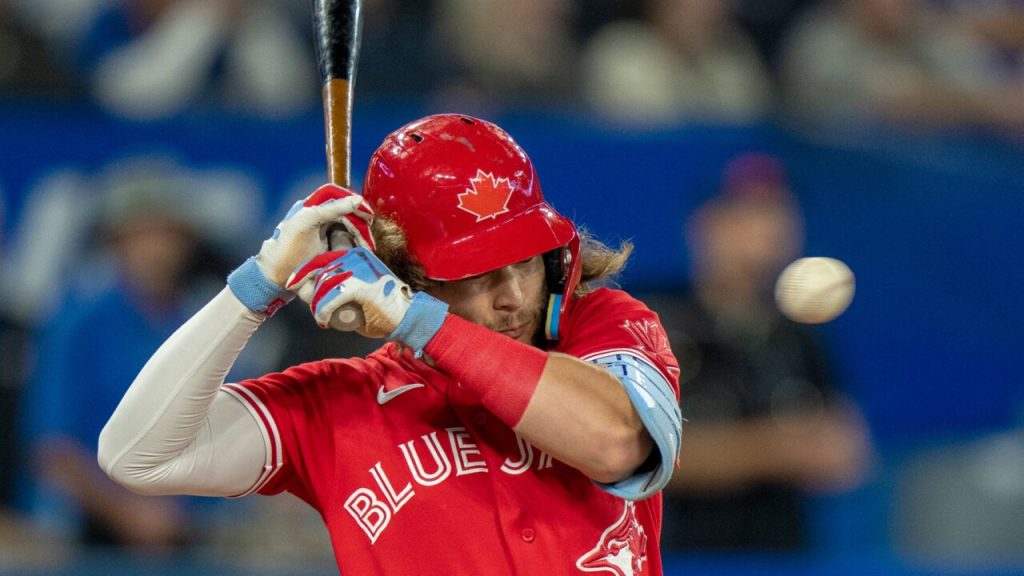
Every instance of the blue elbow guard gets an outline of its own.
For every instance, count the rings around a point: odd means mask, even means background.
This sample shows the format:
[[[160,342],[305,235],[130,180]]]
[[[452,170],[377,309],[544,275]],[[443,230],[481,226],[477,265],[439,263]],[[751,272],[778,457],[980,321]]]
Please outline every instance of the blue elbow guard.
[[[592,363],[603,366],[622,383],[634,407],[656,445],[660,459],[652,469],[644,469],[627,479],[611,484],[598,484],[607,492],[629,500],[642,500],[661,490],[669,482],[680,447],[682,420],[679,406],[669,383],[659,370],[644,359],[636,355],[618,352],[590,359]]]

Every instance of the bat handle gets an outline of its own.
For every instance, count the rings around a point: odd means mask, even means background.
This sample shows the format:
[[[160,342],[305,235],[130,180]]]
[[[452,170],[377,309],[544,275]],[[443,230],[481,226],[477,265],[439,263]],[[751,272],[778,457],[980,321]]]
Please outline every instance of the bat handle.
[[[332,329],[343,331],[354,331],[365,324],[365,317],[361,308],[352,302],[340,307],[331,320],[330,325]],[[328,229],[328,242],[330,250],[341,250],[355,248],[355,243],[351,236],[343,226],[339,224]]]

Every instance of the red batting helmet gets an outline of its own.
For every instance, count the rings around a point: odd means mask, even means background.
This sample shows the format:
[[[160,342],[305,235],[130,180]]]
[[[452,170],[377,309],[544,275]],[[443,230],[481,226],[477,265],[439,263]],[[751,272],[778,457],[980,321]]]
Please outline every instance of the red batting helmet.
[[[502,129],[491,123],[465,115],[433,115],[410,123],[389,134],[371,157],[363,193],[378,214],[395,220],[407,237],[409,251],[431,280],[451,281],[486,273],[540,254],[545,255],[551,299],[547,324],[548,338],[557,339],[558,321],[580,278],[579,240],[575,226],[545,202],[534,166],[522,148]]]

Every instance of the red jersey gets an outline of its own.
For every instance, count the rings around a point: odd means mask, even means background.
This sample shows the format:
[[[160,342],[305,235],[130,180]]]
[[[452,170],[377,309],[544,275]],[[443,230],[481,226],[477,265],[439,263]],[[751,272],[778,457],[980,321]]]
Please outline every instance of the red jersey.
[[[263,427],[269,455],[262,480],[252,489],[268,496],[288,489],[320,512],[327,525],[338,565],[344,574],[447,575],[549,575],[599,573],[627,576],[662,574],[659,546],[662,494],[634,503],[612,495],[575,469],[530,446],[480,405],[463,405],[439,391],[448,389],[449,376],[414,358],[408,350],[389,343],[363,359],[330,359],[300,365],[279,373],[226,386],[230,392],[247,403]],[[678,400],[678,367],[656,314],[621,290],[600,289],[573,302],[563,318],[562,337],[555,350],[587,359],[609,352],[631,352],[657,367],[670,383]]]

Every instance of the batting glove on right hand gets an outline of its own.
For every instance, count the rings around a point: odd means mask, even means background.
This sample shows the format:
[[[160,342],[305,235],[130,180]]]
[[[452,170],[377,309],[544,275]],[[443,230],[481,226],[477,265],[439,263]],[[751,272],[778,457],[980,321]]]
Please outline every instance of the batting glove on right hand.
[[[341,226],[356,245],[372,250],[374,245],[369,228],[373,215],[372,210],[359,194],[328,183],[303,200],[296,202],[277,226],[271,237],[264,241],[258,254],[248,260],[228,277],[228,283],[234,293],[250,310],[269,315],[294,298],[299,291],[312,292],[312,282],[287,286],[287,281],[294,270],[318,255],[330,250],[332,230]]]
[[[315,278],[315,288],[311,303],[311,309],[320,327],[347,330],[352,329],[337,317],[344,306],[355,305],[361,309],[365,321],[355,330],[366,336],[401,341],[418,354],[440,328],[447,314],[447,305],[423,292],[414,293],[408,285],[398,278],[371,251],[359,247],[348,250],[333,251],[318,256],[297,270],[290,281],[294,284]]]

